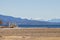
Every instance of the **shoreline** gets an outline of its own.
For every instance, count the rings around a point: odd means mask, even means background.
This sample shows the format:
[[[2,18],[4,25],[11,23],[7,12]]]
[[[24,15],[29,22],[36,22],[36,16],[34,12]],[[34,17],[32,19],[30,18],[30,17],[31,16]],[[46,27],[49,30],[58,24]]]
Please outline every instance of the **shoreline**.
[[[5,40],[16,40],[14,39],[19,40],[60,40],[60,28],[0,28],[0,39]]]

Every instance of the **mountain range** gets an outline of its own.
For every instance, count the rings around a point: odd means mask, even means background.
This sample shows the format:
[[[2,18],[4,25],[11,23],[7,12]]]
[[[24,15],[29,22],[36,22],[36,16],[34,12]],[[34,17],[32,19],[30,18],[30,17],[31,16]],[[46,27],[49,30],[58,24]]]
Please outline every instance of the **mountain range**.
[[[8,22],[12,23],[16,23],[18,25],[60,25],[60,22],[58,22],[57,23],[58,20],[53,21],[55,20],[53,20],[49,21],[51,20],[47,21],[43,21],[31,20],[19,18],[17,18],[10,16],[0,15],[0,21],[1,19],[3,23],[5,26]],[[60,18],[59,20],[60,21]]]

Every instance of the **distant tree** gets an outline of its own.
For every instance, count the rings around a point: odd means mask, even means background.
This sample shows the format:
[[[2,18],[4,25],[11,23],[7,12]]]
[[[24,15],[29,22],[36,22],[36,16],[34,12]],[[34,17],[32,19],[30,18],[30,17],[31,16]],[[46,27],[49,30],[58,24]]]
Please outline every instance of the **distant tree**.
[[[0,18],[0,24],[3,24],[2,20]]]

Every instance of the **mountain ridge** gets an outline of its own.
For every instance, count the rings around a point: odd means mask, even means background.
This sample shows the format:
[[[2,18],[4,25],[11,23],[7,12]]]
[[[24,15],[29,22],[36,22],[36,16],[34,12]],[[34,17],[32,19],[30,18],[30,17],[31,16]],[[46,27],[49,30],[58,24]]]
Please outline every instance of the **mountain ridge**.
[[[19,18],[11,17],[13,16],[8,16],[0,15],[0,20],[2,20],[3,24],[6,24],[7,22],[16,23],[18,25],[60,25],[60,21],[59,23],[46,21],[43,21],[31,20]]]

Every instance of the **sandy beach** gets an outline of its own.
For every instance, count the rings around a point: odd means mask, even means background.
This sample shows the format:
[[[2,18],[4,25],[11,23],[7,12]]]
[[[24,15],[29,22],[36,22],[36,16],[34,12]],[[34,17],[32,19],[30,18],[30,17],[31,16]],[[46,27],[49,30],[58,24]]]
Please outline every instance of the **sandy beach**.
[[[0,40],[60,40],[60,28],[0,28]]]

